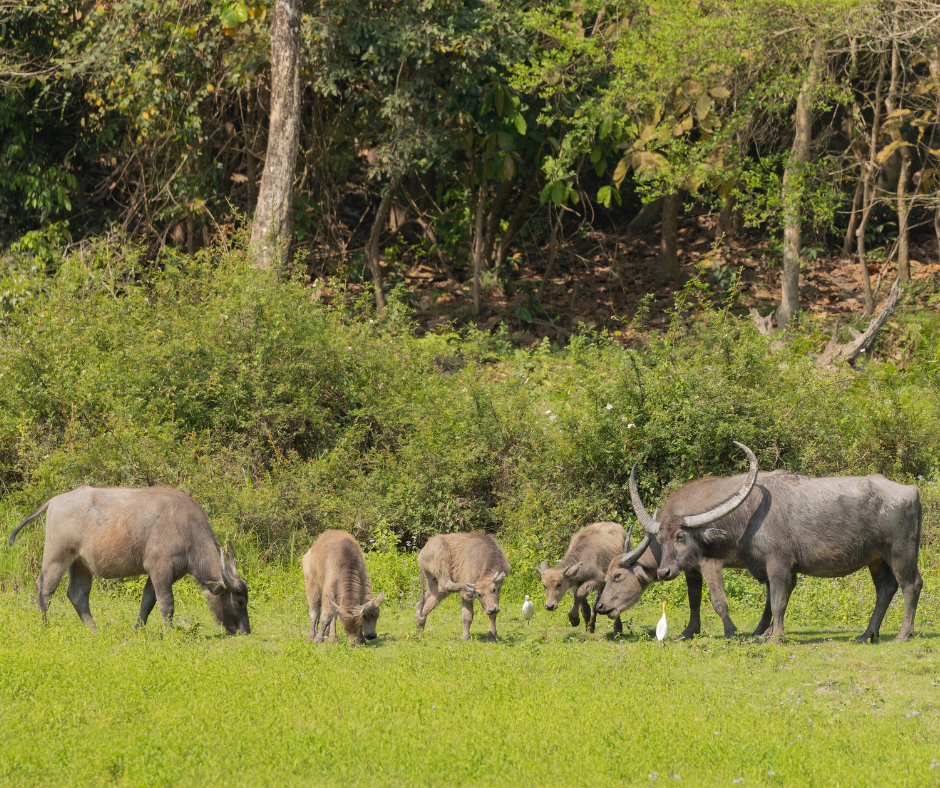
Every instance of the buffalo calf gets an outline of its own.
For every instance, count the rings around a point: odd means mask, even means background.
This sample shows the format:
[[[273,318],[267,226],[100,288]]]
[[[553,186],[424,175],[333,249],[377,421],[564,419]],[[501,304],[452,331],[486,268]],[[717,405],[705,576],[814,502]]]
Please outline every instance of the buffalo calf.
[[[597,604],[604,589],[606,572],[614,557],[621,555],[627,536],[622,526],[613,522],[598,522],[586,526],[573,536],[565,556],[552,567],[546,560],[537,568],[546,594],[545,609],[552,611],[557,609],[562,599],[570,588],[574,599],[568,618],[573,628],[580,625],[579,611],[583,613],[586,629],[594,633],[597,610]],[[622,624],[618,614],[614,624],[614,633],[622,632]],[[591,593],[596,593],[595,608],[591,609],[587,600]]]
[[[376,626],[384,593],[373,599],[370,579],[362,551],[357,542],[349,533],[339,530],[330,530],[321,534],[304,556],[302,564],[311,625],[308,639],[318,643],[323,641],[328,631],[331,642],[338,643],[335,619],[339,618],[351,646],[376,638]]]
[[[473,603],[476,598],[489,618],[488,641],[497,643],[496,618],[499,611],[499,599],[501,587],[510,570],[508,560],[494,537],[484,533],[453,533],[438,535],[429,540],[419,553],[418,562],[421,574],[422,595],[416,609],[417,632],[423,631],[428,614],[450,593],[460,593],[462,601],[463,640],[469,639],[470,626],[473,619]]]

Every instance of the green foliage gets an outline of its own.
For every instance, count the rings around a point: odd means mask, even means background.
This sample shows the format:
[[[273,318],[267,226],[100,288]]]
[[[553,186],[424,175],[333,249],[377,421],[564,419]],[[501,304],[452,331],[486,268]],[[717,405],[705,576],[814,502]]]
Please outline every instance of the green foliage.
[[[757,452],[763,468],[783,467],[816,475],[881,472],[900,481],[935,477],[940,463],[935,330],[925,323],[912,338],[905,370],[872,361],[862,373],[820,373],[810,356],[827,338],[813,332],[774,355],[746,321],[711,306],[694,279],[679,297],[668,332],[641,348],[626,350],[600,334],[576,335],[564,350],[544,341],[532,350],[512,350],[504,333],[466,332],[415,337],[401,292],[395,291],[381,317],[372,312],[366,295],[352,297],[336,284],[312,291],[299,281],[275,282],[249,269],[241,248],[206,250],[195,259],[167,256],[161,270],[140,269],[136,252],[103,246],[66,259],[45,288],[9,305],[0,346],[0,471],[11,518],[21,517],[47,498],[82,483],[113,485],[169,484],[189,491],[206,508],[218,530],[260,563],[295,556],[323,528],[344,527],[375,548],[414,548],[435,533],[482,528],[495,531],[517,555],[560,554],[575,529],[596,519],[631,520],[626,483],[632,462],[640,462],[640,484],[649,505],[657,505],[675,485],[702,475],[740,472],[744,459],[730,440],[742,440]]]

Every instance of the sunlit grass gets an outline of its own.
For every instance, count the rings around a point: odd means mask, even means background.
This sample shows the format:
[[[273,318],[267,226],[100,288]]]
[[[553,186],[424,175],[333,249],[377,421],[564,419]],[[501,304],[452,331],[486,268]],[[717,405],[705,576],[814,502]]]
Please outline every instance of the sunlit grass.
[[[705,636],[690,644],[671,642],[659,648],[648,635],[659,613],[652,597],[627,617],[625,639],[613,641],[605,618],[593,637],[568,627],[564,610],[549,615],[539,605],[531,630],[522,628],[519,599],[504,598],[497,646],[483,642],[487,619],[478,615],[470,643],[460,642],[459,608],[453,598],[432,614],[424,637],[414,637],[411,607],[384,609],[375,646],[309,646],[302,586],[286,576],[270,578],[270,593],[252,607],[252,637],[223,638],[188,580],[178,585],[178,626],[164,636],[156,615],[144,632],[131,629],[138,602],[129,594],[94,593],[92,605],[101,630],[95,635],[82,627],[61,590],[55,597],[47,626],[40,623],[31,593],[0,594],[0,716],[5,734],[0,783],[8,785],[519,785],[730,785],[741,777],[744,785],[920,785],[938,782],[940,752],[940,650],[934,605],[928,601],[919,615],[918,637],[904,645],[891,644],[900,610],[896,600],[883,629],[886,642],[870,647],[851,642],[868,620],[809,622],[796,604],[783,647],[721,640],[718,618],[704,610]],[[741,629],[754,626],[762,601],[744,597],[733,611]],[[684,625],[687,612],[682,605],[669,609],[673,633]]]

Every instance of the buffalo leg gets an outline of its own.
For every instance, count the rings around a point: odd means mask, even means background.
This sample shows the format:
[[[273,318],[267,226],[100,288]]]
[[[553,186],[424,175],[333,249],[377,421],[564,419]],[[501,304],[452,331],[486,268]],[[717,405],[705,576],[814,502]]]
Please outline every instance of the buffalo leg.
[[[580,606],[582,615],[585,621],[586,631],[593,633],[594,631],[594,616],[586,596],[580,598]]]
[[[145,625],[156,603],[156,595],[152,581],[149,576],[144,587],[141,600],[141,606],[137,622],[135,625],[135,629]]]
[[[461,614],[463,625],[462,641],[468,641],[470,634],[470,627],[473,620],[474,612],[473,614],[474,597],[467,598],[462,595],[461,600],[462,607]]]
[[[43,566],[36,583],[38,606],[45,622],[50,599],[57,589],[62,577],[67,569],[71,564],[71,560],[64,561],[58,560],[52,560],[46,561],[46,553],[44,552]]]
[[[422,597],[417,606],[416,610],[417,632],[421,633],[424,629],[427,617],[432,610],[436,608],[445,597],[448,596],[448,592],[442,590],[433,576],[427,576],[428,590],[427,595]]]
[[[334,614],[330,623],[329,635],[331,643],[335,644],[339,642],[337,635],[337,625],[338,615]]]
[[[604,585],[600,584],[595,593],[595,602],[591,609],[590,622],[589,628],[591,633],[594,633],[595,629],[597,614],[597,609],[601,595],[603,591]]]
[[[873,643],[879,638],[881,624],[888,608],[899,586],[897,581],[889,565],[884,560],[880,559],[870,564],[869,568],[876,591],[876,604],[868,626],[864,633],[855,640],[859,643],[864,643],[870,639]]]
[[[90,570],[80,559],[76,559],[69,567],[69,585],[67,591],[67,596],[83,623],[90,626],[96,632],[96,626],[90,611],[89,599],[93,580],[93,576]]]
[[[152,572],[150,576],[155,592],[157,604],[163,619],[164,631],[172,625],[175,609],[175,602],[172,589],[173,579],[172,574]]]
[[[323,610],[321,607],[319,625],[319,629],[313,640],[314,643],[322,643],[328,635],[334,614],[333,614],[332,610]]]
[[[621,635],[623,631],[623,624],[621,619],[619,615],[618,615],[614,622],[613,627],[613,633],[616,635]]]
[[[770,589],[769,583],[765,583],[765,606],[761,618],[751,636],[756,638],[763,636],[771,624],[772,620]]]
[[[580,615],[581,603],[582,601],[575,592],[572,592],[573,598],[573,605],[568,615],[569,621],[572,627],[578,627],[581,620]]]
[[[733,638],[738,630],[729,615],[726,593],[723,578],[723,569],[719,566],[707,566],[701,571],[709,590],[713,609],[720,618],[723,624],[725,638]]]
[[[701,630],[701,622],[700,617],[702,594],[702,574],[696,570],[686,571],[687,590],[689,603],[690,615],[689,623],[683,632],[679,635],[680,640],[690,639],[695,635],[699,634]]]
[[[490,642],[496,643],[498,640],[496,628],[496,620],[497,614],[488,615],[489,621],[489,627],[487,639]]]
[[[311,625],[307,640],[312,642],[316,638],[318,626],[321,617],[322,595],[322,590],[317,580],[313,579],[307,583],[305,577],[305,590],[308,603],[308,612],[311,623]]]
[[[914,632],[914,620],[921,590],[923,585],[923,580],[916,566],[916,553],[915,558],[911,565],[895,571],[895,575],[902,589],[904,598],[904,614],[901,629],[896,637],[894,642],[906,642]]]
[[[789,571],[783,572],[769,573],[770,601],[773,620],[772,627],[768,639],[774,642],[779,642],[783,640],[785,614],[789,599],[795,584],[795,576]]]

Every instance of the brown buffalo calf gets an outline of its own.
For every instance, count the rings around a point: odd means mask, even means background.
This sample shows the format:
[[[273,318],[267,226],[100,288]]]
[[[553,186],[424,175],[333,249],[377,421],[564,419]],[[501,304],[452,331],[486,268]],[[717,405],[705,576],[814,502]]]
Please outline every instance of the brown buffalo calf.
[[[622,526],[613,522],[599,522],[588,525],[573,536],[566,555],[552,568],[546,560],[538,568],[546,594],[545,609],[552,611],[556,609],[570,588],[575,599],[568,615],[571,625],[577,627],[580,623],[579,609],[583,614],[587,630],[594,633],[597,610],[597,604],[604,589],[606,572],[613,558],[621,555],[627,535]],[[614,633],[622,632],[622,623],[618,615],[614,624]],[[595,608],[591,609],[587,600],[591,592],[596,594]]]
[[[323,641],[328,631],[332,642],[337,643],[336,618],[338,617],[352,646],[376,638],[376,626],[384,593],[372,598],[371,580],[365,564],[363,553],[355,539],[345,531],[329,530],[320,535],[304,556],[302,563],[311,624],[308,639],[318,643]]]
[[[497,642],[496,617],[499,611],[499,597],[501,587],[510,570],[508,560],[494,537],[484,533],[453,533],[438,535],[429,540],[419,553],[418,560],[421,576],[422,595],[416,609],[417,632],[423,631],[427,616],[450,593],[460,593],[462,601],[463,639],[467,641],[473,616],[473,599],[478,599],[490,622],[488,637],[489,642]],[[427,581],[427,594],[424,588]]]

